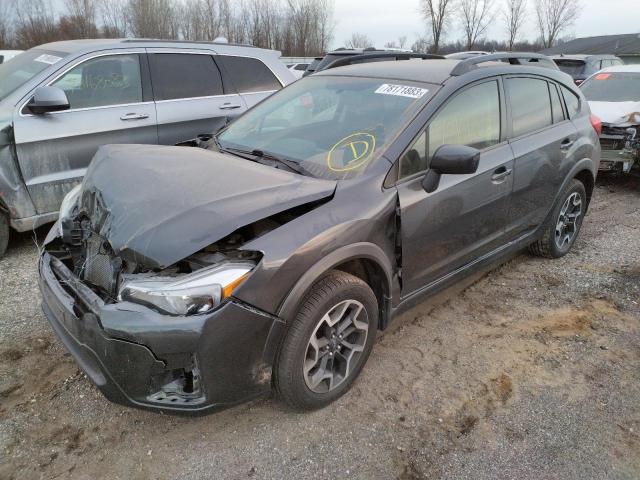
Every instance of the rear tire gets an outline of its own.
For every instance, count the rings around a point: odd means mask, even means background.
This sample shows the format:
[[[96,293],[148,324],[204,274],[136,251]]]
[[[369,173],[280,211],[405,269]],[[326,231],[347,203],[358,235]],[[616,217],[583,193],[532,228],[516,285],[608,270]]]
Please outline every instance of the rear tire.
[[[324,407],[348,391],[361,371],[373,347],[377,331],[378,319],[378,306],[376,297],[370,287],[362,280],[345,272],[333,270],[318,280],[304,298],[296,316],[290,325],[283,341],[274,370],[274,383],[277,395],[292,408],[299,410],[310,410]]]
[[[534,255],[547,258],[559,258],[567,254],[570,250],[578,236],[587,209],[587,198],[584,184],[577,179],[573,179],[564,190],[551,215],[543,227],[543,233],[541,238],[529,246],[529,251]]]
[[[7,249],[10,232],[9,221],[8,216],[4,213],[0,211],[0,258],[3,257]]]

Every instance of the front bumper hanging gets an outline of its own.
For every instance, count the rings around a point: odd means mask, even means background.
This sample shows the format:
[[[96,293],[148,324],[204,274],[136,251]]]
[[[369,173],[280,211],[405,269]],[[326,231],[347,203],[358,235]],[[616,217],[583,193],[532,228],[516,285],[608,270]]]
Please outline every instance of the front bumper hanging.
[[[82,282],[59,260],[45,252],[40,259],[40,287],[43,299],[43,310],[54,331],[85,373],[109,400],[127,406],[175,412],[206,413],[233,406],[270,391],[271,370],[277,346],[283,332],[283,322],[279,319],[233,300],[229,301],[210,314],[186,317],[166,316],[137,304],[125,302],[107,304]]]

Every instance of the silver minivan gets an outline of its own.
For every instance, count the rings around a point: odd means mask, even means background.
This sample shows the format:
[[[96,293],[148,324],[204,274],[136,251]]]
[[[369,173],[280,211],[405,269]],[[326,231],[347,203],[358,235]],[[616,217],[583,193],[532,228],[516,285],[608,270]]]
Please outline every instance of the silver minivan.
[[[218,129],[236,116],[296,79],[279,60],[280,52],[232,44],[144,40],[105,40],[68,41],[46,44],[24,52],[0,67],[0,257],[6,249],[10,227],[17,231],[26,231],[56,219],[61,202],[68,191],[81,180],[87,167],[99,146],[115,143],[158,144],[172,145]]]

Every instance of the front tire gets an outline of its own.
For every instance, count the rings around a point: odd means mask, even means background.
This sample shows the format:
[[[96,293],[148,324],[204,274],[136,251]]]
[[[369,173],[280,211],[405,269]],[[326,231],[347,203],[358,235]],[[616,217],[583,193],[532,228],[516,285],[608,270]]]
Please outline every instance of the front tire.
[[[587,209],[587,198],[584,184],[577,179],[573,179],[564,190],[549,219],[544,226],[542,237],[529,246],[529,250],[533,255],[549,258],[559,258],[567,254],[573,245],[579,233]]]
[[[6,251],[8,244],[9,237],[10,233],[9,220],[7,215],[0,210],[0,258],[2,258]]]
[[[291,407],[298,410],[310,410],[324,407],[348,391],[361,371],[373,347],[377,331],[378,319],[378,306],[376,297],[370,287],[362,280],[345,272],[333,270],[318,280],[304,298],[296,316],[290,325],[283,341],[274,371],[274,382],[277,395]]]

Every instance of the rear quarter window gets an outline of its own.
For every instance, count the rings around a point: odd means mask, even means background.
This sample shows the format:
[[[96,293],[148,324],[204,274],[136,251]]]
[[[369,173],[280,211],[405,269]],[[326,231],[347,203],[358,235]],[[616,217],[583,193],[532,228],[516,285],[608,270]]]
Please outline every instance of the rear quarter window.
[[[561,90],[564,98],[569,118],[573,118],[579,114],[580,110],[580,100],[578,96],[568,88],[561,86]]]
[[[230,77],[238,93],[247,93],[271,91],[280,89],[282,86],[271,70],[260,60],[253,58],[222,55],[216,58],[223,66],[227,73]]]

